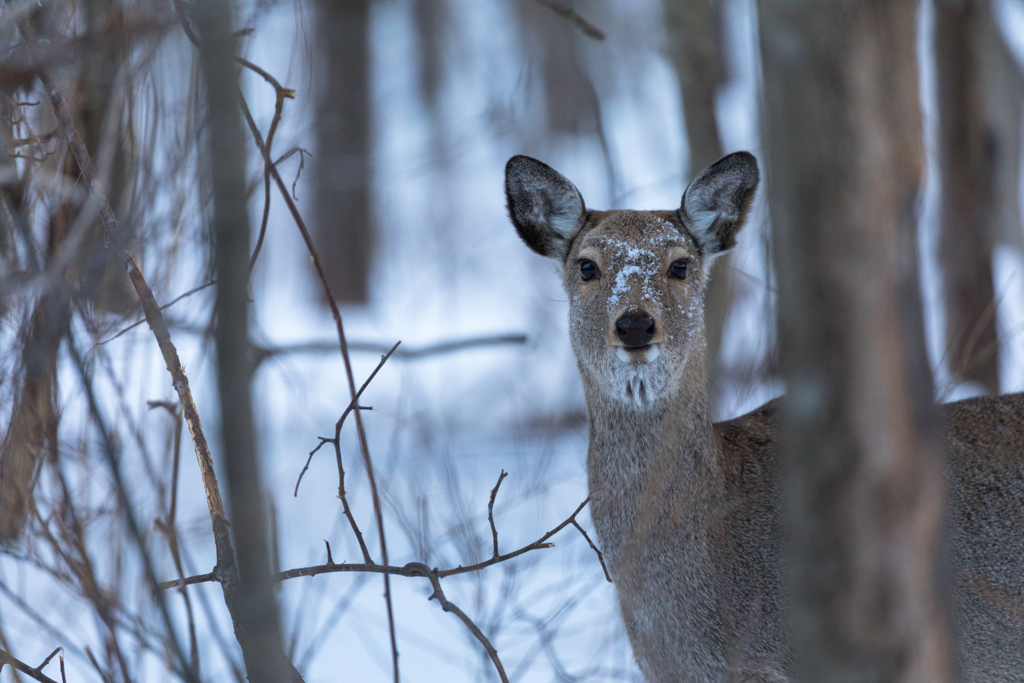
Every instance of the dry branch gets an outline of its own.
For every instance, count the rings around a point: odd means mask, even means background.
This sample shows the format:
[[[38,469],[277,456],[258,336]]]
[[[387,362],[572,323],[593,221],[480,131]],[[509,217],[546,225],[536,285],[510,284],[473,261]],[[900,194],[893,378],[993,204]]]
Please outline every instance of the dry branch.
[[[159,306],[161,312],[182,300],[217,283],[215,279],[193,288],[173,299],[166,304]],[[106,344],[120,337],[131,330],[146,322],[146,317],[122,329],[110,337],[96,344],[101,345]]]
[[[272,577],[277,582],[305,576],[316,576],[321,574],[361,572],[410,577],[419,576],[414,566],[423,564],[415,562],[402,566],[393,566],[378,564],[372,562],[359,564],[337,563],[331,562],[327,564],[296,568],[280,572]],[[442,570],[434,570],[440,578],[478,571],[499,563],[507,561],[531,551],[555,547],[547,541],[567,526],[574,523],[577,516],[589,502],[589,496],[569,517],[535,541],[514,551],[474,564]],[[217,576],[216,571],[176,580],[165,581],[158,584],[158,588],[164,590],[172,588],[216,581]]]
[[[535,0],[540,4],[548,8],[557,14],[567,19],[580,29],[583,33],[594,40],[603,41],[606,37],[604,32],[580,15],[572,8],[568,6],[552,0]]]
[[[493,516],[493,508],[498,490],[503,480],[507,477],[507,473],[502,469],[495,487],[491,491],[488,504],[488,520],[492,534],[493,546],[493,558],[499,557],[498,535]]]
[[[579,523],[573,518],[572,524],[583,536],[587,541],[590,546],[596,553],[606,579],[608,583],[613,583],[612,579],[603,558],[603,554]]]
[[[55,680],[50,678],[41,672],[41,671],[57,652],[63,649],[58,647],[37,667],[31,667],[18,659],[5,650],[0,649],[0,671],[6,663],[19,672],[26,675],[31,678],[42,683],[57,683]],[[62,666],[63,671],[63,658],[61,658]]]
[[[393,353],[396,359],[413,360],[471,349],[491,346],[524,344],[529,340],[526,334],[514,333],[458,339],[415,347],[404,346]],[[254,347],[255,363],[260,363],[265,359],[293,353],[335,353],[337,349],[337,341],[311,341],[272,347]],[[367,352],[386,353],[390,347],[383,343],[351,341],[347,346],[349,352]]]
[[[462,621],[483,646],[494,664],[502,683],[508,683],[507,675],[495,649],[489,640],[469,617],[459,608],[447,599],[441,587],[439,578],[435,570],[428,574],[434,592],[428,599],[436,598],[444,611],[453,613]]]
[[[338,564],[334,562],[327,543],[328,560],[326,564],[292,569],[278,573],[273,578],[278,582],[304,576],[308,577],[332,573],[375,573],[387,576],[420,577],[429,579],[434,591],[430,598],[437,598],[444,611],[453,613],[460,619],[483,646],[494,664],[502,681],[508,681],[497,652],[489,640],[463,611],[446,598],[440,584],[440,578],[476,571],[508,560],[533,550],[550,548],[554,545],[547,540],[570,524],[576,527],[596,552],[608,581],[611,582],[600,551],[575,519],[589,501],[588,496],[568,518],[534,542],[515,551],[502,555],[497,555],[497,535],[491,514],[489,518],[495,542],[495,556],[486,561],[472,565],[445,570],[432,569],[422,562],[411,562],[403,566],[390,566],[369,562],[361,564]],[[167,581],[159,584],[159,589],[181,588],[188,586],[217,580],[215,571],[174,581]],[[502,470],[498,483],[492,491],[489,506],[491,510],[500,482],[508,475]]]
[[[311,452],[297,480],[293,495],[297,497],[298,488],[305,473],[308,469],[313,456],[325,443],[331,443],[335,445],[339,475],[339,497],[343,503],[343,510],[358,540],[365,559],[370,562],[370,557],[361,534],[349,508],[344,488],[345,475],[340,454],[340,433],[346,418],[352,410],[361,410],[369,408],[358,405],[358,400],[369,384],[387,361],[395,352],[401,344],[400,340],[383,356],[377,366],[360,388],[337,422],[335,428],[335,434],[333,438],[318,437],[321,441]]]
[[[226,576],[235,576],[235,566],[229,531],[209,449],[190,387],[160,308],[133,254],[123,240],[113,211],[99,182],[89,153],[73,125],[70,109],[62,93],[46,74],[40,78],[48,94],[61,133],[71,148],[86,186],[100,207],[99,214],[105,234],[114,245],[140,299],[147,322],[155,336],[183,411],[183,416],[189,428],[203,480],[208,506],[211,516],[219,566]]]

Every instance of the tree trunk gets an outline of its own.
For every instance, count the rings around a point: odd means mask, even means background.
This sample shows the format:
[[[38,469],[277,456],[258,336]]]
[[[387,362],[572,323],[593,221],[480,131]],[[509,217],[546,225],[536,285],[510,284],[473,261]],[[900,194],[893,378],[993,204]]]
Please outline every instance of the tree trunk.
[[[988,233],[994,243],[1008,243],[1024,251],[1024,238],[1020,202],[1021,158],[1020,152],[1022,144],[1021,128],[1024,109],[1024,78],[1020,65],[1008,46],[996,22],[995,6],[989,2],[980,16],[974,43],[978,51],[980,66],[981,98],[984,104],[985,124],[992,137],[995,156],[990,188],[991,202],[984,215],[991,226]]]
[[[681,92],[689,154],[688,166],[684,171],[684,181],[689,182],[702,170],[723,156],[716,116],[716,98],[718,90],[724,81],[725,70],[722,40],[723,29],[720,0],[665,0],[664,7],[669,54],[675,68]],[[731,254],[727,253],[714,261],[705,301],[705,314],[707,337],[707,361],[709,396],[713,404],[717,403],[721,365],[719,354],[723,332],[734,295],[734,281],[731,268]]]
[[[982,24],[989,14],[987,3],[977,0],[936,0],[935,5],[935,45],[938,107],[938,156],[941,178],[939,255],[943,282],[945,306],[946,357],[954,380],[977,382],[990,393],[998,393],[999,373],[995,303],[992,270],[994,177],[998,155],[1008,151],[997,147],[996,133],[988,124],[983,93],[981,50],[992,49],[977,42]],[[1011,152],[1019,156],[1019,146]]]
[[[316,106],[316,151],[314,159],[316,221],[314,238],[337,302],[367,303],[369,293],[369,278],[374,239],[371,199],[369,57],[369,0],[322,0],[316,5],[317,17],[318,62],[314,66],[321,93]]]
[[[237,577],[226,567],[218,567],[225,597],[250,682],[278,683],[301,680],[283,650],[276,600],[270,574],[270,562],[259,461],[253,421],[250,390],[252,359],[248,335],[248,272],[250,228],[247,207],[246,148],[239,108],[238,72],[234,60],[230,0],[207,0],[197,11],[207,106],[207,134],[213,209],[212,228],[217,276],[216,329],[218,384],[222,421],[222,446],[225,465],[232,534],[237,556]]]
[[[779,293],[781,354],[787,388],[784,442],[791,601],[796,677],[799,681],[914,681],[938,683],[955,679],[945,594],[937,568],[942,562],[943,474],[924,339],[916,260],[914,207],[923,163],[915,47],[916,4],[909,0],[820,2],[797,0],[760,4],[762,49],[768,120],[769,192]]]

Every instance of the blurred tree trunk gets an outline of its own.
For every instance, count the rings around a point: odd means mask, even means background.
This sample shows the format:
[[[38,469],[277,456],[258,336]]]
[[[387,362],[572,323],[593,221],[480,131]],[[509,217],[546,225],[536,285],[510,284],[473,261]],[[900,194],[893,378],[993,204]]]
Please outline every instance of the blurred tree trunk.
[[[213,213],[212,220],[217,278],[216,329],[218,391],[220,400],[222,449],[227,477],[231,529],[237,556],[237,576],[232,575],[234,567],[218,566],[219,577],[250,682],[280,683],[302,681],[283,650],[276,598],[270,575],[270,558],[261,473],[250,394],[252,360],[248,327],[249,224],[246,173],[246,145],[239,108],[238,72],[234,59],[231,0],[208,0],[196,9],[207,106],[207,158],[211,182]]]
[[[316,223],[314,238],[334,295],[339,302],[367,303],[374,239],[371,203],[369,58],[369,0],[320,0],[316,6],[317,17],[316,28],[317,49],[314,70],[319,88],[319,98],[316,105],[316,150],[314,158]]]
[[[522,53],[527,56],[530,81],[539,72],[546,118],[546,134],[540,141],[546,154],[561,135],[582,138],[594,135],[601,146],[608,184],[609,202],[617,202],[617,189],[616,172],[609,143],[604,130],[600,101],[593,81],[586,71],[577,40],[594,40],[590,37],[581,38],[582,34],[577,26],[542,2],[529,0],[513,3],[521,28]]]
[[[32,504],[35,473],[45,448],[55,451],[58,414],[56,405],[58,352],[72,315],[72,294],[85,298],[99,310],[126,314],[137,302],[127,277],[111,246],[105,244],[101,225],[96,219],[86,229],[69,263],[37,301],[22,334],[20,367],[22,371],[0,455],[0,540],[19,537]],[[108,111],[115,99],[115,81],[124,59],[125,45],[117,41],[103,43],[92,36],[117,35],[125,22],[118,6],[99,0],[88,0],[82,5],[89,32],[87,49],[77,73],[73,89],[77,128],[81,131],[91,156],[108,160],[109,175],[105,183],[111,203],[116,207],[127,183],[127,156],[122,143],[120,120],[114,122],[104,137],[109,115],[120,117],[120,111]],[[60,190],[59,201],[49,219],[46,264],[51,267],[87,202],[72,192],[73,182]],[[5,199],[10,208],[15,206],[10,194],[18,170],[11,164],[6,164]],[[64,161],[64,171],[72,180],[80,177],[77,165],[70,151]],[[7,140],[11,137],[9,120],[14,108],[8,107],[3,124]],[[51,18],[45,10],[36,15],[41,27]],[[6,146],[1,153],[10,155]]]
[[[531,61],[538,60],[543,84],[547,131],[551,135],[576,135],[601,134],[599,102],[596,91],[579,58],[575,43],[579,31],[573,24],[541,3],[530,0],[513,4],[524,29],[521,34],[524,40],[523,51]]]
[[[716,116],[716,98],[719,87],[723,84],[725,70],[722,40],[723,26],[720,0],[664,0],[664,6],[669,53],[677,74],[682,98],[689,152],[689,163],[684,175],[687,182],[708,166],[723,156]],[[715,404],[719,393],[718,377],[722,368],[719,355],[723,331],[733,299],[734,285],[731,268],[731,254],[727,253],[714,261],[705,301],[709,395]]]
[[[991,4],[983,0],[939,0],[935,2],[935,51],[936,57],[939,167],[941,176],[939,253],[944,289],[947,356],[951,374],[957,381],[974,381],[993,394],[999,391],[998,334],[992,270],[993,246],[1007,220],[1019,231],[1019,187],[1021,80],[1019,72],[995,25]]]
[[[689,165],[685,176],[690,179],[723,156],[716,118],[716,94],[724,79],[724,63],[721,40],[722,28],[721,6],[719,0],[665,0],[664,5],[669,52],[680,84],[689,150]]]
[[[451,38],[452,23],[454,19],[447,0],[414,0],[413,9],[417,29],[418,47],[418,63],[420,70],[420,92],[431,111],[436,109],[444,75],[445,49]]]
[[[910,0],[820,2],[797,0],[760,4],[762,50],[768,119],[769,191],[780,305],[780,341],[787,391],[784,440],[791,600],[796,679],[804,682],[865,681],[951,682],[955,677],[945,593],[937,567],[942,565],[943,473],[924,338],[916,259],[914,210],[923,163],[915,47],[916,3]]]

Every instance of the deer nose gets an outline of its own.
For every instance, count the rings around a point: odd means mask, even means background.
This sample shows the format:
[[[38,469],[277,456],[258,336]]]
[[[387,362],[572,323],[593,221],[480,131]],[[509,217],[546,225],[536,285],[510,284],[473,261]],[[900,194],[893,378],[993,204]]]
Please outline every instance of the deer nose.
[[[619,338],[627,348],[631,349],[644,347],[650,344],[654,336],[655,330],[655,324],[652,317],[641,311],[626,311],[616,322],[616,330]]]

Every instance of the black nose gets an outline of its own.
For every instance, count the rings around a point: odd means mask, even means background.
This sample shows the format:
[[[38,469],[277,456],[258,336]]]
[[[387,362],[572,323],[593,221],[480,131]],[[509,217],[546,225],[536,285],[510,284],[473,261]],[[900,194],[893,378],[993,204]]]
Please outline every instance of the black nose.
[[[655,324],[653,318],[640,311],[627,311],[616,321],[616,329],[619,338],[627,348],[640,348],[650,344],[655,332]]]

